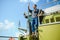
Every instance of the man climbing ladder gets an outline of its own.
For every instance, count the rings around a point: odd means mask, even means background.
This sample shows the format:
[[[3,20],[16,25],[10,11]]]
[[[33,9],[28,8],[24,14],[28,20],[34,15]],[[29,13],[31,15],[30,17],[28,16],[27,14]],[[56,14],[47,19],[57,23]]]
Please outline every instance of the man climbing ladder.
[[[31,10],[30,7],[30,3],[28,6],[28,11],[31,13],[32,17],[32,27],[31,25],[32,29],[32,37],[35,36],[36,33],[35,30],[38,29],[38,17],[39,9],[37,9],[37,5],[35,3],[33,6],[34,10]],[[38,32],[38,31],[37,30],[37,32]]]

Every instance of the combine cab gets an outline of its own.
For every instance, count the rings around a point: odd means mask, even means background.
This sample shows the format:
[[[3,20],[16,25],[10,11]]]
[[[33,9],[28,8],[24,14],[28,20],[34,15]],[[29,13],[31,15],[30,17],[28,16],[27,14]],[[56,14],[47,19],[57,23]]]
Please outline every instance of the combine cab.
[[[49,8],[46,8],[44,12],[47,12],[47,14],[49,14],[49,15],[44,16],[44,18],[43,17],[42,24],[41,24],[38,26],[38,40],[60,40],[60,4]],[[24,36],[19,36],[19,40],[36,40],[36,38],[33,39],[30,34],[26,35],[26,38],[25,35]],[[29,33],[31,33],[30,31]],[[29,29],[31,29],[29,28]],[[50,2],[51,3],[51,2]],[[49,4],[49,3],[48,4]],[[31,30],[30,30],[31,31]]]
[[[60,40],[60,13],[56,13],[58,12],[55,13],[44,17],[44,18],[42,22],[44,24],[40,24],[38,28],[39,40]],[[20,35],[19,40],[32,40],[32,37],[31,39],[30,35],[25,36],[27,37],[23,36],[21,36]]]

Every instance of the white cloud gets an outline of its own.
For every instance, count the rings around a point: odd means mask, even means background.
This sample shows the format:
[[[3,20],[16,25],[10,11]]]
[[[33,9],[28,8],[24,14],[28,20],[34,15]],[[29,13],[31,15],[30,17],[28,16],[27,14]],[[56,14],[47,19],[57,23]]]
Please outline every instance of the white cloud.
[[[4,22],[0,22],[0,28],[2,28],[6,30],[11,28],[14,27],[14,22],[9,22],[8,20],[4,20]]]
[[[36,4],[36,3],[40,1],[38,0],[31,0],[32,2]]]
[[[15,34],[16,38],[17,36],[18,38],[21,33],[20,32],[16,32]]]
[[[28,0],[20,0],[20,2],[28,2]]]
[[[50,2],[50,0],[45,0],[48,2]],[[54,1],[59,1],[57,0],[51,0]]]
[[[10,22],[8,20],[4,20],[4,23],[7,24]]]
[[[4,27],[3,26],[3,23],[0,23],[0,28]]]
[[[45,0],[48,2],[49,2],[49,0]]]
[[[36,4],[39,0],[20,0],[20,2],[27,2],[25,3],[29,2],[32,2]]]
[[[58,0],[54,0],[52,1],[56,1]]]
[[[14,27],[14,23],[13,22],[5,25],[5,29],[8,29]]]
[[[3,21],[5,22],[5,29],[9,29],[13,27],[14,27],[14,23],[13,22],[9,22],[8,20]]]

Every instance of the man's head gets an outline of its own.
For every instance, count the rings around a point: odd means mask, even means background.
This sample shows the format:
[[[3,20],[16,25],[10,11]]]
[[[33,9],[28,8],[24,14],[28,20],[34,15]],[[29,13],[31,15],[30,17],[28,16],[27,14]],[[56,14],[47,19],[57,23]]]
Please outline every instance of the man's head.
[[[36,3],[35,5],[34,3],[33,8],[36,9],[37,7]]]

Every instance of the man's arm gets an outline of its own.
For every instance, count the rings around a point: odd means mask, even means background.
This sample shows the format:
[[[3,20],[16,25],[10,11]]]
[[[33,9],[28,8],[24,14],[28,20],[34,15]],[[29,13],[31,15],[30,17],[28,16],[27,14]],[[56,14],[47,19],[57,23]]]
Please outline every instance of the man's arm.
[[[30,8],[30,2],[28,6],[28,10],[31,14],[32,12],[32,10]]]
[[[24,13],[24,17],[27,18],[29,17]]]
[[[39,14],[39,9],[37,9],[37,17]]]
[[[45,12],[40,10],[40,13],[39,11],[38,16],[43,16],[44,13]]]

